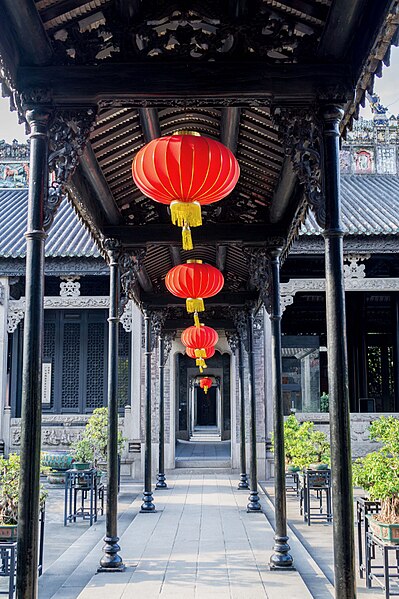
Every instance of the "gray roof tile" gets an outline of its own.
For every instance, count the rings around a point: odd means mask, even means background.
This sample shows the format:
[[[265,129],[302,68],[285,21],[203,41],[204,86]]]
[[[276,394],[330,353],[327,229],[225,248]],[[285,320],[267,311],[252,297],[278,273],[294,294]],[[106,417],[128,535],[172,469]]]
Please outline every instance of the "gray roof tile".
[[[345,234],[356,235],[390,235],[399,233],[399,177],[395,175],[341,175],[342,224]],[[320,234],[321,230],[315,220],[313,213],[310,211],[301,229],[300,235],[311,235]]]
[[[90,235],[82,225],[72,207],[67,200],[63,200],[58,210],[46,241],[45,257],[96,257],[101,256],[98,249]],[[28,191],[24,189],[0,189],[0,257],[19,258],[26,256],[26,243],[24,235],[27,223],[27,205]]]

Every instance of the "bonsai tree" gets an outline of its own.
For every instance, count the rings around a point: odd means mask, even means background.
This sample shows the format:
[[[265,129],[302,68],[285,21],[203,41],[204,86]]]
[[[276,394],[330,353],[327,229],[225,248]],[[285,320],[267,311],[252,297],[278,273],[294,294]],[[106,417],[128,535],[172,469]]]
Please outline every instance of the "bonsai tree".
[[[327,413],[329,412],[329,394],[328,394],[325,392],[324,391],[320,397],[320,412]]]
[[[292,455],[293,464],[301,468],[307,468],[313,464],[330,464],[330,445],[327,436],[324,432],[316,430],[313,422],[308,421],[301,423],[296,435],[296,440]]]
[[[73,443],[71,448],[72,450],[71,452],[75,462],[82,463],[89,463],[93,462],[93,449],[91,444],[88,439],[83,436],[82,438]]]
[[[353,465],[353,478],[354,484],[363,488],[371,500],[381,500],[381,510],[379,514],[374,516],[375,520],[389,524],[399,523],[399,420],[391,416],[387,417],[383,416],[371,423],[369,431],[369,438],[382,444],[380,449],[356,460]]]
[[[17,525],[18,521],[19,482],[20,472],[20,456],[16,454],[10,454],[9,458],[0,457],[0,525]],[[45,490],[41,485],[40,492],[40,503],[43,507],[47,494]]]
[[[92,416],[89,419],[85,428],[81,441],[86,447],[91,449],[91,462],[94,458],[95,463],[106,461],[107,457],[108,433],[108,408],[106,407],[94,409]],[[118,431],[118,450],[119,456],[122,452],[125,441],[121,431]]]
[[[293,463],[293,456],[295,452],[295,449],[297,434],[300,427],[300,424],[296,417],[292,413],[284,422],[284,439],[285,461],[287,465],[297,465]],[[272,450],[274,452],[274,432],[271,434]]]

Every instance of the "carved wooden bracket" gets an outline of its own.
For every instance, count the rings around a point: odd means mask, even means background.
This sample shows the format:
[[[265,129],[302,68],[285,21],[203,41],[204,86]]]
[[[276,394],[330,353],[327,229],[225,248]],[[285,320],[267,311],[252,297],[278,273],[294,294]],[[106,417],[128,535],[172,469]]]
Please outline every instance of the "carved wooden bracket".
[[[294,171],[303,186],[307,203],[313,210],[317,223],[324,229],[325,223],[325,200],[322,187],[322,133],[321,122],[316,112],[309,109],[293,109],[277,107],[273,111],[272,119],[278,130],[286,155],[290,157]]]
[[[141,267],[146,254],[146,248],[136,248],[135,250],[131,250],[129,253],[121,251],[119,258],[119,264],[121,275],[120,274],[122,291],[121,304],[122,310],[130,298],[138,304],[137,289],[137,274]]]
[[[238,347],[239,341],[239,336],[237,332],[236,331],[226,330],[225,333],[229,347],[234,355]]]
[[[170,352],[171,351],[173,342],[176,336],[176,331],[174,330],[175,331],[170,331],[164,334],[164,355],[163,364],[162,364],[164,367],[168,359]]]

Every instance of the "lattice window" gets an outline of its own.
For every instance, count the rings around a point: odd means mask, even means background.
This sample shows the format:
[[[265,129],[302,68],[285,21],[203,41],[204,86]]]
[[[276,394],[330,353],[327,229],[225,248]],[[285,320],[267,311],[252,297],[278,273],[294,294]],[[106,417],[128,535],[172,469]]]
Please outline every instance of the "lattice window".
[[[79,407],[79,383],[80,379],[79,375],[80,367],[80,346],[81,328],[80,323],[76,322],[64,322],[63,349],[62,374],[62,388],[61,392],[62,402],[62,408],[71,409],[78,411]]]
[[[104,384],[105,352],[104,340],[105,332],[105,326],[103,322],[88,323],[87,346],[87,367],[86,390],[86,409],[89,410],[104,406]]]
[[[46,404],[45,408],[52,408],[54,403],[54,368],[55,346],[56,327],[56,323],[52,322],[46,321],[44,325],[44,347],[43,358],[45,362],[51,362],[51,400],[50,404]]]
[[[118,404],[119,408],[123,408],[129,404],[129,392],[130,384],[129,386],[130,372],[129,364],[130,342],[129,343],[130,333],[126,332],[123,327],[119,327],[119,348],[118,371]]]

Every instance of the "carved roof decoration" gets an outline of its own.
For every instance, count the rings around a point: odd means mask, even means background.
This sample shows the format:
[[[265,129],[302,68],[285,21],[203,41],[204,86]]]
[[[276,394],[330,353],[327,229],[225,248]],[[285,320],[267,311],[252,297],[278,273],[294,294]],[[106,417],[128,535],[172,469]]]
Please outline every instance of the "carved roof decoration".
[[[227,8],[228,4],[219,0],[186,3],[182,1],[166,1],[155,3],[131,3],[129,14],[115,2],[104,0],[84,1],[66,5],[61,1],[51,3],[39,1],[36,5],[59,62],[63,64],[97,64],[104,61],[122,62],[140,59],[149,60],[170,60],[183,59],[205,61],[260,58],[269,63],[293,63],[310,59],[315,51],[326,22],[330,2],[310,0],[306,3],[293,1],[257,0],[250,9],[238,19]]]

